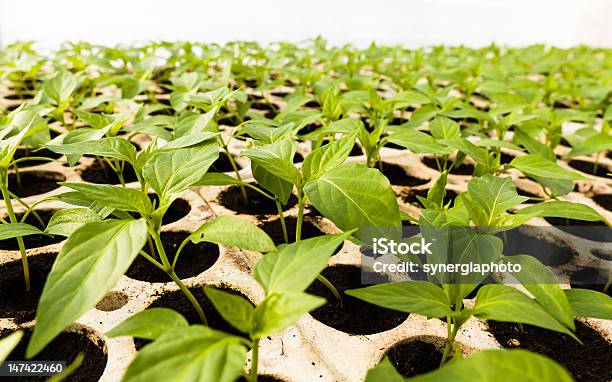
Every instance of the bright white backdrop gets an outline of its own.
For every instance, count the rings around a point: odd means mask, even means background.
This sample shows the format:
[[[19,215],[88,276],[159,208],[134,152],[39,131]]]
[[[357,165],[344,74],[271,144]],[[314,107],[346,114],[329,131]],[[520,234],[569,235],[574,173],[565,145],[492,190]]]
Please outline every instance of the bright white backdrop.
[[[585,44],[612,47],[612,0],[307,0],[303,1],[279,0],[227,0],[223,1],[191,0],[0,0],[0,43],[4,45],[19,40],[36,40],[48,47],[54,47],[64,40],[84,40],[105,44],[159,39],[222,42],[233,40],[256,40],[264,42],[281,40],[296,41],[321,35],[334,44],[352,43],[363,47],[373,41],[386,44],[400,43],[410,47],[442,43],[481,46],[494,41],[504,44],[522,45],[540,42],[562,46]]]

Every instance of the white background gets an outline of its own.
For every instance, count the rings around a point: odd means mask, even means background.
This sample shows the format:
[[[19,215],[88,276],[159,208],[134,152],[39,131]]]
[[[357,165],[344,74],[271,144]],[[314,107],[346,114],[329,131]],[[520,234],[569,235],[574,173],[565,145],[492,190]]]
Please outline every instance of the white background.
[[[612,47],[612,0],[340,0],[214,0],[18,0],[0,0],[0,44],[4,45],[19,40],[35,40],[47,47],[55,47],[64,40],[84,40],[104,44],[150,40],[192,40],[212,42],[223,42],[233,40],[254,40],[265,42],[282,40],[298,41],[321,34],[334,44],[352,43],[363,47],[373,41],[390,44],[399,43],[411,47],[442,43],[482,46],[494,41],[502,44],[521,45],[541,42],[565,47],[583,43],[598,46]]]

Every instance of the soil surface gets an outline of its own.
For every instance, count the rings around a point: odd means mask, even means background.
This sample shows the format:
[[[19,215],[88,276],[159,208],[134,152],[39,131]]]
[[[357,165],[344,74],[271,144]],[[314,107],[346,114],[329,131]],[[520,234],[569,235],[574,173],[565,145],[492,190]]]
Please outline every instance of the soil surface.
[[[270,375],[258,375],[257,377],[257,381],[262,382],[285,382],[284,380]],[[238,382],[247,382],[248,380],[243,376],[238,379]]]
[[[259,225],[259,227],[268,234],[276,245],[284,244],[285,242],[280,219],[275,219]],[[314,224],[307,220],[303,220],[302,226],[301,237],[302,239],[306,239],[324,235],[325,233],[318,229]],[[297,219],[293,217],[285,217],[285,225],[286,225],[289,242],[295,242],[295,234],[297,222]]]
[[[190,324],[203,324],[193,306],[181,290],[177,290],[160,294],[160,297],[151,303],[147,308],[159,307],[170,308],[176,311],[184,316]],[[203,291],[203,286],[189,288],[189,289],[201,306],[203,310],[209,325],[211,328],[223,331],[234,335],[246,337],[246,335],[235,328],[222,317],[214,307]],[[226,287],[216,287],[216,289],[246,298],[249,299],[241,293],[233,289]],[[151,341],[140,339],[134,339],[137,350]]]
[[[327,300],[326,304],[311,312],[311,316],[324,324],[346,333],[363,335],[377,333],[389,330],[401,324],[407,318],[409,314],[395,311],[373,305],[345,294],[345,290],[358,288],[367,286],[361,284],[361,270],[358,266],[344,265],[337,265],[325,269],[322,273],[335,287],[342,296],[342,305],[320,281],[316,280],[307,288],[306,292],[312,294],[323,297]]]
[[[81,172],[81,176],[84,181],[99,184],[119,184],[121,183],[117,175],[107,164],[105,168],[102,168],[97,160]],[[124,182],[128,183],[137,181],[137,178],[133,168],[129,163],[125,163],[123,173]]]
[[[386,352],[386,354],[399,373],[405,377],[411,377],[432,371],[439,367],[442,357],[442,352],[436,348],[436,346],[428,342],[421,340],[412,340],[414,341],[402,342],[395,345]]]
[[[517,190],[518,195],[531,198],[541,198],[541,196],[532,193],[528,191],[522,189],[518,187],[516,187],[516,192]],[[523,204],[533,204],[541,202],[538,200],[530,199],[525,201],[524,200]]]
[[[62,332],[37,355],[31,361],[65,361],[67,366],[73,362],[79,353],[83,353],[84,357],[81,366],[65,379],[65,381],[98,381],[102,375],[107,363],[107,356],[103,340],[99,338],[96,340],[89,338],[85,333],[77,332]],[[32,333],[31,329],[26,329],[24,336],[18,345],[9,356],[6,360],[24,360],[26,347],[28,343]],[[45,381],[50,377],[19,377],[18,380],[26,382],[31,381]],[[0,338],[8,335],[12,332],[5,329],[0,331]]]
[[[24,236],[23,239],[26,250],[28,249],[37,248],[61,242],[66,239],[62,236],[58,235],[53,236],[39,234],[33,235]],[[25,223],[32,225],[42,230],[45,228],[52,216],[57,210],[46,209],[44,210],[35,210],[38,215],[44,223],[44,228],[40,223],[33,213],[30,213],[25,220]],[[18,242],[16,238],[11,238],[13,239],[0,240],[0,250],[19,250]],[[19,213],[15,215],[17,220],[21,221],[23,214]],[[2,218],[9,222],[9,216],[6,215]]]
[[[12,261],[5,264],[0,267],[0,318],[12,318],[18,323],[22,323],[34,319],[35,315],[35,311],[48,274],[57,255],[56,253],[46,253],[28,257],[31,290],[26,293],[22,264],[21,260]]]
[[[475,169],[473,165],[468,163],[464,162],[458,166],[454,168],[450,172],[451,174],[462,175],[472,175]],[[438,167],[436,161],[433,157],[425,157],[421,159],[425,165],[433,169],[438,170]],[[447,168],[451,167],[453,162],[452,160],[447,160]]]
[[[552,217],[546,217],[545,219],[547,222],[561,230],[582,238],[594,241],[603,242],[608,242],[612,241],[612,231],[608,228],[606,224],[600,221],[589,221]]]
[[[209,172],[233,172],[234,170],[228,157],[226,152],[220,152],[218,159],[214,161],[210,168]],[[239,171],[242,167],[237,163],[235,163]]]
[[[247,195],[248,203],[243,198],[240,186],[236,185],[233,185],[221,192],[218,197],[218,202],[230,210],[243,214],[268,215],[274,215],[278,214],[275,202],[271,199],[267,198],[256,191],[248,187],[245,187]],[[297,202],[297,197],[292,194],[287,203],[283,208],[283,210],[287,210],[294,206]]]
[[[573,288],[580,288],[592,290],[605,293],[609,296],[612,296],[612,286],[609,286],[607,290],[604,291],[609,276],[604,269],[600,269],[589,267],[584,267],[570,275],[570,286]]]
[[[566,263],[572,259],[574,254],[571,248],[564,246],[560,240],[555,243],[526,234],[519,229],[513,229],[508,231],[503,232],[497,235],[504,241],[503,254],[507,256],[526,254],[533,256],[545,265],[558,265]]]
[[[21,171],[18,176],[14,173],[8,174],[8,178],[9,190],[16,195],[21,198],[42,194],[49,192],[60,187],[60,185],[56,182],[62,182],[66,180],[65,176],[57,172],[43,171]]]
[[[219,249],[217,245],[209,243],[201,243],[195,244],[190,242],[182,249],[175,271],[179,278],[184,279],[198,275],[213,266],[219,257]],[[149,282],[172,282],[171,278],[165,272],[158,268],[143,256],[139,255],[125,274],[132,279]],[[189,232],[162,232],[161,237],[163,245],[169,260],[172,263],[176,251],[185,238],[189,236]],[[145,245],[144,250],[151,254],[149,246]]]
[[[612,194],[601,194],[597,195],[594,195],[592,199],[598,204],[604,208],[609,211],[612,211]]]
[[[611,170],[605,165],[600,163],[597,167],[596,171],[594,171],[594,164],[595,163],[581,160],[570,160],[568,163],[569,166],[584,173],[604,178],[609,178],[607,174]]]
[[[28,157],[44,157],[52,159],[56,159],[61,158],[63,154],[56,153],[50,150],[45,148],[36,150],[28,148],[18,148],[13,156],[13,160],[21,159]],[[17,164],[19,168],[29,167],[43,164],[50,162],[41,160],[28,159],[20,162]]]
[[[429,179],[423,179],[414,177],[408,174],[401,166],[389,163],[383,162],[382,167],[382,172],[389,180],[392,185],[403,186],[408,186],[413,187],[425,184],[429,182]]]
[[[576,335],[583,343],[582,345],[567,335],[528,325],[523,325],[523,330],[521,331],[518,324],[489,321],[488,326],[490,331],[504,348],[518,348],[525,349],[539,353],[551,358],[568,369],[578,382],[604,382],[612,380],[612,345],[608,342],[595,330],[576,320]]]

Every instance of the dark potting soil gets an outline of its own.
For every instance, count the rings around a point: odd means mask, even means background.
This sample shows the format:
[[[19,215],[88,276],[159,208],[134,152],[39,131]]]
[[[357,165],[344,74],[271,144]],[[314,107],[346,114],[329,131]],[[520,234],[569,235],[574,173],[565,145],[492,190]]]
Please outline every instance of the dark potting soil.
[[[182,250],[176,265],[175,271],[179,278],[183,279],[195,276],[210,268],[219,259],[219,251],[218,246],[210,243],[201,243],[195,244],[190,242]],[[138,256],[125,274],[132,279],[149,282],[172,282],[171,278],[163,271],[155,266],[147,259],[143,256]],[[161,237],[164,248],[170,262],[172,262],[176,251],[185,238],[189,236],[189,232],[162,232]],[[151,254],[148,245],[145,245],[144,250]]]
[[[261,214],[268,215],[274,215],[278,213],[275,202],[256,191],[248,187],[245,187],[248,200],[246,203],[243,198],[240,186],[236,185],[233,185],[221,192],[218,197],[218,202],[230,210],[243,214],[253,214],[257,215]],[[283,206],[283,210],[287,210],[292,207],[297,203],[297,197],[292,194],[287,204]]]
[[[454,168],[450,172],[451,174],[460,175],[472,175],[474,171],[474,165],[464,162],[458,166]],[[435,158],[431,157],[423,157],[422,161],[425,165],[433,169],[438,170],[437,164]],[[452,165],[453,161],[449,160],[447,162],[447,169]]]
[[[514,155],[506,154],[508,153],[501,152],[500,161],[500,163],[501,165],[510,163],[512,160],[516,158]]]
[[[609,286],[608,289],[604,291],[606,285],[609,280],[609,276],[607,270],[590,267],[583,267],[570,275],[570,286],[573,288],[579,288],[592,290],[607,294],[608,296],[612,296],[612,286]]]
[[[153,301],[147,308],[159,307],[170,308],[183,315],[190,324],[203,324],[190,301],[180,290],[160,294],[160,297]],[[222,317],[214,307],[203,291],[203,286],[188,288],[202,308],[206,317],[208,324],[211,328],[223,331],[232,334],[245,337],[246,335],[235,328]],[[214,287],[225,292],[244,297],[248,300],[243,294],[233,289],[226,287]],[[140,339],[134,339],[137,350],[151,341]]]
[[[285,243],[280,219],[275,219],[259,225],[259,227],[268,234],[276,245],[279,245]],[[307,239],[319,236],[325,235],[325,233],[318,229],[314,224],[307,220],[303,220],[302,224],[301,239]],[[293,217],[285,217],[285,221],[289,242],[295,242],[295,234],[297,222],[297,219]]]
[[[50,150],[45,148],[36,150],[28,148],[18,148],[13,156],[13,160],[15,160],[30,157],[43,157],[53,159],[59,159],[63,154],[56,153]],[[48,161],[32,159],[28,159],[20,162],[17,164],[19,168],[29,167],[43,164],[50,162]]]
[[[531,198],[540,198],[542,197],[540,196],[532,193],[528,191],[522,189],[518,187],[516,187],[516,192],[517,190],[518,195],[530,198],[530,199],[527,200],[522,203],[527,204],[531,204],[538,203],[541,201],[532,199]]]
[[[28,257],[28,262],[30,274],[30,278],[31,290],[26,293],[22,264],[21,260],[12,261],[5,264],[0,267],[0,317],[5,318],[12,318],[18,323],[22,323],[34,319],[37,305],[45,282],[48,274],[57,255],[56,253],[46,253]]]
[[[388,179],[392,185],[403,186],[408,186],[413,187],[425,184],[429,182],[429,179],[423,179],[411,176],[399,165],[383,162],[381,171]]]
[[[421,203],[416,196],[421,196],[419,197],[427,198],[428,189],[423,189],[419,190],[407,190],[402,192],[401,197],[404,202],[412,204],[418,207],[422,207]],[[446,194],[444,200],[445,205],[450,202],[454,202],[455,198],[457,197],[457,193],[451,190],[446,189]]]
[[[38,234],[35,235],[30,235],[22,237],[26,249],[37,248],[61,242],[66,238],[58,235],[54,236]],[[45,225],[41,226],[40,222],[37,220],[33,213],[30,213],[25,220],[25,222],[42,230],[46,227],[53,214],[59,210],[46,209],[42,210],[35,210]],[[11,238],[13,239],[0,240],[0,250],[19,250],[18,242],[16,238]],[[17,220],[21,221],[23,214],[19,213],[15,215]],[[4,215],[3,219],[9,221],[8,215]]]
[[[612,211],[612,194],[598,194],[600,195],[596,195],[592,198],[596,203],[604,208],[609,211]]]
[[[214,172],[233,172],[234,170],[229,159],[226,152],[220,152],[217,160],[215,160],[211,166],[209,171]],[[241,166],[237,163],[235,163],[238,169],[240,170]]]
[[[579,237],[594,241],[605,242],[612,241],[612,237],[610,229],[606,224],[600,221],[587,221],[554,217],[546,217],[545,220],[552,225],[559,229]],[[593,226],[593,229],[588,228]]]
[[[81,366],[65,379],[65,381],[98,381],[102,375],[107,363],[107,356],[104,346],[104,342],[101,338],[93,339],[88,337],[86,333],[82,332],[62,332],[37,355],[30,361],[65,361],[67,366],[73,362],[79,353],[83,353],[84,357]],[[24,336],[17,346],[8,357],[7,360],[25,360],[25,354],[26,348],[32,333],[32,329],[25,329]],[[33,381],[45,381],[49,377],[19,377],[18,380],[26,382]],[[10,335],[12,331],[5,329],[0,331],[0,338]]]
[[[581,160],[570,160],[568,163],[569,166],[584,173],[604,178],[608,178],[607,174],[611,170],[605,165],[600,163],[598,166],[596,171],[594,171],[594,164],[595,163]]]
[[[265,102],[252,102],[250,106],[251,109],[267,111],[272,111],[272,112],[276,111],[276,109],[271,103]]]
[[[298,135],[305,135],[314,131],[322,127],[322,125],[318,123],[312,123],[303,127],[299,130],[298,131]]]
[[[8,174],[8,180],[9,190],[19,197],[27,197],[46,193],[60,187],[60,185],[56,182],[62,182],[66,180],[65,176],[60,173],[48,171],[20,171],[18,175],[14,173]]]
[[[398,326],[407,318],[409,314],[395,311],[377,306],[344,294],[345,290],[358,288],[367,286],[361,284],[361,268],[349,265],[336,265],[325,269],[322,273],[335,287],[342,297],[342,306],[330,291],[320,281],[316,280],[307,288],[306,292],[312,294],[323,297],[327,300],[326,304],[311,312],[311,316],[324,324],[346,333],[360,335],[372,334],[386,331]]]
[[[166,225],[177,221],[183,218],[188,215],[191,210],[190,204],[184,199],[178,198],[171,203],[163,217],[162,221],[162,225]],[[155,194],[148,194],[149,199],[157,205],[158,207],[159,203],[159,197]]]
[[[604,382],[612,380],[612,345],[608,342],[595,330],[576,320],[576,335],[584,344],[580,344],[570,336],[525,324],[522,331],[518,324],[501,322],[489,321],[488,326],[490,331],[504,348],[518,348],[525,349],[539,353],[551,358],[567,368],[578,382]]]
[[[571,248],[563,245],[563,242],[559,241],[554,243],[528,234],[517,228],[497,234],[504,242],[503,254],[506,256],[512,256],[524,254],[530,255],[534,257],[544,264],[552,266],[567,263],[573,258],[574,254]]]
[[[92,163],[92,164],[82,171],[80,175],[84,181],[99,184],[119,184],[121,183],[116,173],[109,167],[102,168],[97,160]],[[137,181],[136,175],[131,165],[125,162],[123,173],[124,182],[128,183]]]
[[[405,377],[410,377],[432,371],[439,367],[442,357],[442,352],[436,348],[436,346],[428,342],[421,340],[414,340],[412,341],[398,343],[388,350],[386,354],[399,373]]]
[[[292,161],[295,164],[303,162],[304,158],[301,154],[297,153],[296,152]]]
[[[260,382],[285,382],[284,380],[271,375],[258,375],[257,377],[257,381]],[[243,376],[238,379],[238,382],[248,382],[247,378]]]

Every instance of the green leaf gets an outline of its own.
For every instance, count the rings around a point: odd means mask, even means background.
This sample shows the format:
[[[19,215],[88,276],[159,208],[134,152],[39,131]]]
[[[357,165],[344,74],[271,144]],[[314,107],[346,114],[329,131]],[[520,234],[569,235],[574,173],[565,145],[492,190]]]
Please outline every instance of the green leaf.
[[[136,150],[133,144],[123,138],[115,137],[110,137],[97,140],[79,142],[75,143],[63,144],[58,146],[50,145],[46,147],[52,151],[63,154],[81,156],[85,154],[93,155],[121,160],[128,162],[132,164],[135,163],[136,157]]]
[[[243,182],[232,176],[223,173],[207,172],[193,187],[206,186],[211,186],[234,185],[243,184]]]
[[[247,357],[247,349],[242,343],[242,339],[199,325],[195,325],[184,328],[175,329],[166,333],[140,350],[128,368],[123,378],[123,382],[138,382],[142,381],[155,382],[194,382],[199,381],[234,382],[240,375]]]
[[[122,211],[135,211],[144,215],[151,213],[153,207],[150,200],[146,194],[136,189],[119,186],[100,184],[60,182],[60,184],[75,190],[105,206],[110,207]]]
[[[502,178],[492,175],[484,175],[486,176],[472,178],[468,184],[468,190],[466,195],[469,202],[469,206],[468,210],[472,219],[477,226],[490,226],[496,224],[496,219],[503,213],[527,200],[527,197],[519,196],[513,183],[511,178],[507,177]],[[476,205],[480,210],[475,209]]]
[[[577,203],[573,203],[568,201],[556,200],[552,200],[532,205],[519,210],[515,213],[522,215],[526,215],[548,217],[556,217],[581,220],[590,221],[602,221],[607,223],[607,220],[593,209],[585,204]]]
[[[48,223],[45,232],[52,235],[59,235],[68,237],[77,229],[83,225],[90,222],[97,222],[103,220],[94,210],[87,208],[69,208],[57,211],[51,218]]]
[[[564,291],[570,304],[577,316],[603,319],[608,320],[612,319],[612,298],[606,294],[591,290],[576,288],[566,289]]]
[[[556,161],[556,156],[554,152],[550,147],[543,143],[539,140],[533,138],[523,129],[519,128],[514,130],[513,141],[525,147],[529,153],[534,155],[539,154],[544,158],[550,161]]]
[[[13,238],[26,236],[38,234],[44,234],[44,232],[37,228],[31,225],[24,223],[2,223],[0,226],[0,240],[4,240]]]
[[[70,97],[75,90],[78,84],[76,77],[74,75],[67,71],[62,70],[49,80],[48,80],[43,84],[42,89],[44,95],[52,100],[58,105],[64,104]]]
[[[256,307],[254,318],[254,325],[251,330],[250,336],[255,339],[278,333],[296,322],[304,315],[325,303],[325,299],[307,294],[302,292],[286,292],[284,293],[274,293],[268,294],[262,302]]]
[[[57,335],[85,312],[96,304],[118,281],[128,268],[146,242],[147,233],[146,224],[143,219],[126,221],[115,220],[87,223],[73,233],[64,244],[50,272],[41,295],[36,314],[36,325],[26,353],[26,358],[31,358],[37,354]]]
[[[105,334],[109,338],[124,336],[129,336],[151,340],[155,340],[167,332],[177,328],[188,327],[189,325],[186,319],[179,313],[171,309],[165,308],[150,308],[133,315],[123,321]]]
[[[23,331],[19,330],[9,335],[4,338],[0,339],[0,362],[4,361],[18,344],[24,335]]]
[[[455,139],[448,139],[440,140],[440,142],[445,144],[457,150],[474,159],[478,163],[483,165],[487,165],[489,161],[487,150],[483,148],[478,146],[465,138],[457,138]]]
[[[572,332],[551,315],[534,300],[516,289],[509,286],[490,284],[482,287],[478,292],[473,310],[473,314],[481,319],[507,322],[524,323],[567,334],[575,338]]]
[[[525,382],[573,382],[572,376],[561,366],[552,360],[542,355],[524,350],[496,350],[491,349],[480,351],[470,357],[458,362],[452,362],[439,369],[410,379],[411,382],[444,382],[448,381],[459,382],[514,382],[518,381]],[[375,380],[371,382],[379,382]]]
[[[612,149],[612,135],[605,133],[598,133],[588,137],[578,145],[574,147],[572,151],[564,157],[567,158],[572,158],[578,156],[584,155],[588,155]]]
[[[400,375],[394,367],[389,358],[385,356],[383,360],[375,367],[369,370],[368,371],[364,382],[403,382],[404,378]]]
[[[203,290],[221,316],[234,327],[244,333],[249,333],[253,324],[253,319],[255,312],[255,308],[252,303],[243,297],[214,288],[205,286]]]
[[[182,193],[195,184],[205,175],[211,165],[218,157],[218,143],[214,141],[187,148],[158,152],[153,155],[143,167],[143,173],[145,180],[156,192],[160,197],[162,204],[169,204]]]
[[[268,191],[272,193],[283,205],[287,204],[293,189],[293,184],[268,171],[264,167],[253,162],[251,162],[251,167],[253,175],[258,184]]]
[[[401,228],[401,219],[395,195],[387,178],[377,170],[356,164],[342,165],[329,171],[319,178],[306,184],[304,188],[304,192],[314,206],[326,217],[333,221],[341,230],[346,231],[358,228],[355,236],[363,241],[370,241],[370,235],[383,237],[394,233],[390,231]]]
[[[533,155],[519,156],[513,159],[508,165],[521,171],[526,175],[532,177],[538,177],[551,178],[565,180],[586,180],[588,178],[578,173],[562,168],[554,162],[546,159],[539,155]]]
[[[379,284],[357,289],[348,290],[344,293],[375,305],[402,312],[409,313],[415,313],[430,317],[445,317],[452,314],[450,307],[452,305],[443,289],[432,283],[424,281],[405,281],[407,282]]]
[[[517,255],[510,258],[506,258],[505,261],[521,265],[521,271],[512,274],[535,298],[537,302],[541,305],[554,317],[564,325],[575,331],[574,319],[575,321],[575,315],[571,305],[550,269],[533,257],[529,255]]]
[[[252,149],[243,151],[242,155],[251,159],[252,162],[263,168],[270,173],[292,184],[299,184],[302,176],[292,162],[296,149],[297,143],[289,139],[284,139],[277,142]]]
[[[440,116],[433,119],[429,124],[429,128],[433,137],[437,139],[452,139],[459,138],[461,133],[460,127],[458,123],[450,119],[445,117]]]
[[[299,241],[288,245],[281,246],[278,252],[271,252],[258,261],[253,270],[253,276],[263,288],[266,293],[279,292],[301,292],[307,288],[326,266],[329,259],[336,249],[351,233],[327,235]]]
[[[399,145],[408,149],[415,153],[449,154],[450,150],[445,146],[437,142],[432,136],[412,128],[403,128],[396,131],[399,131],[385,138],[381,143],[382,144],[389,142]]]
[[[199,243],[204,241],[218,244],[232,246],[247,250],[259,252],[266,252],[275,251],[276,247],[270,237],[261,229],[255,224],[237,216],[228,215],[226,216],[220,216],[211,221],[204,223],[194,232],[189,236],[189,240],[195,243]]]
[[[334,141],[311,152],[305,159],[302,166],[302,171],[306,180],[311,180],[322,175],[328,170],[338,166],[346,160],[355,144],[355,135],[350,136],[339,140]]]
[[[427,199],[432,202],[441,209],[443,207],[444,199],[446,195],[447,178],[448,172],[444,170],[440,175],[433,185],[428,191],[427,195]]]

